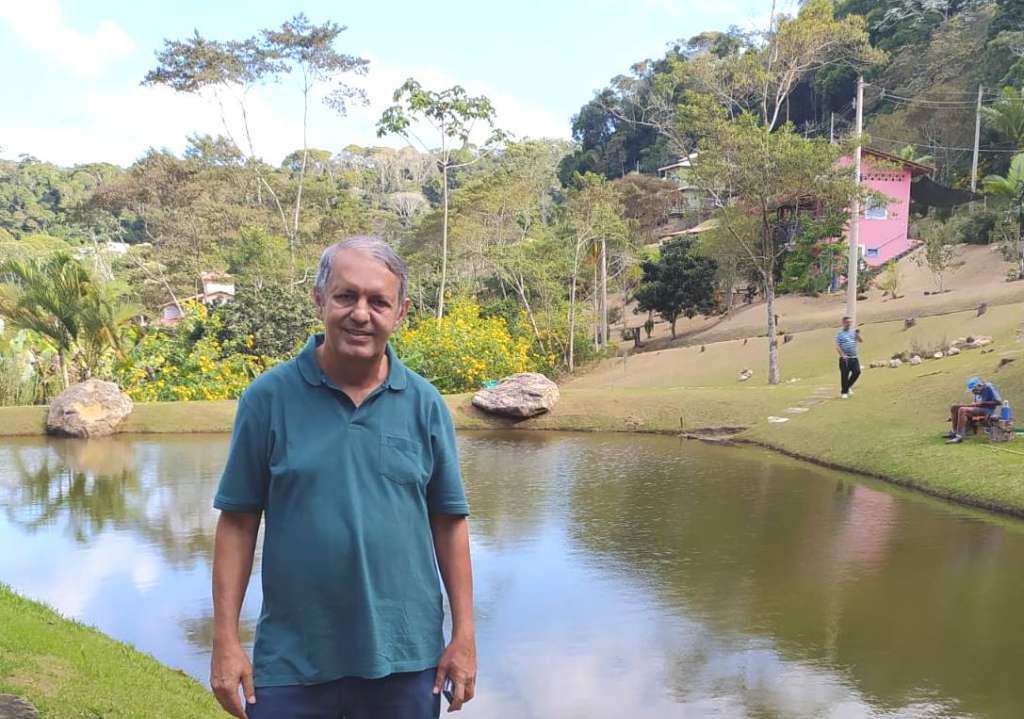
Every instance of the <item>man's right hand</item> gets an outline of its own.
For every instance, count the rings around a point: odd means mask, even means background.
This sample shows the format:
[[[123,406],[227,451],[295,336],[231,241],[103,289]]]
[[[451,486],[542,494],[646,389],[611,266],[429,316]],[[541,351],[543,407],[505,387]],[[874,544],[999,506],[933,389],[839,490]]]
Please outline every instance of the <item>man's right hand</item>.
[[[247,719],[238,691],[240,684],[249,703],[256,703],[251,664],[239,641],[222,643],[215,641],[211,661],[210,685],[218,701],[227,713],[240,719]]]

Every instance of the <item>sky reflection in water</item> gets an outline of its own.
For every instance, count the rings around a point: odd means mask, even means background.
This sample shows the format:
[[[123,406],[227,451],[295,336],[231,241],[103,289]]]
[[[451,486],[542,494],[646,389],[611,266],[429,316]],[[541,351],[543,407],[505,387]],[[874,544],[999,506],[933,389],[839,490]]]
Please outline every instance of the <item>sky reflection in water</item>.
[[[756,451],[713,448],[657,437],[476,433],[461,436],[464,470],[472,507],[481,693],[465,710],[464,717],[854,717],[1009,716],[1024,703],[1024,689],[1016,679],[1024,588],[1018,576],[1024,553],[1024,537],[1016,524],[961,511]],[[77,441],[6,440],[0,450],[0,580],[206,681],[212,620],[208,597],[215,513],[209,504],[227,448],[227,436],[169,436]],[[243,634],[250,643],[261,594],[254,576],[243,611]]]

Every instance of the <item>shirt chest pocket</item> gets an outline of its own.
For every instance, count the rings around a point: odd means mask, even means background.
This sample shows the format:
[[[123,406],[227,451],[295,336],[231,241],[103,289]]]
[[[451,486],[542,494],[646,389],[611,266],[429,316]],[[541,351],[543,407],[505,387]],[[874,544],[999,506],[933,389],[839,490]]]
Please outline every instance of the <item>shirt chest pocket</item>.
[[[429,468],[430,462],[423,445],[418,441],[403,436],[386,434],[381,434],[381,441],[380,445],[382,474],[387,480],[399,484],[425,484],[429,475]]]

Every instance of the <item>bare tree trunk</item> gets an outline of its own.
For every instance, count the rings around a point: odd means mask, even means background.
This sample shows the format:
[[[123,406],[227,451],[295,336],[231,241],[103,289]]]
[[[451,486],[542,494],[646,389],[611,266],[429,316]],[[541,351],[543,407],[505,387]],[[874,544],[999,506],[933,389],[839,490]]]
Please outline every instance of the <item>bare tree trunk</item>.
[[[67,389],[70,385],[66,354],[64,349],[58,347],[58,362],[61,374],[63,385],[63,389]]]
[[[765,289],[766,305],[768,316],[768,333],[769,355],[768,381],[770,385],[777,385],[781,382],[780,373],[778,351],[777,329],[774,306],[775,300],[774,278],[769,270],[766,277],[764,285]]]
[[[441,280],[439,289],[437,315],[438,319],[442,319],[444,312],[444,300],[446,283],[447,271],[448,233],[448,214],[449,208],[448,185],[448,164],[446,155],[442,152],[443,169],[442,167],[443,195],[443,216],[442,239],[442,265]]]
[[[607,264],[606,241],[603,237],[601,241],[600,259],[601,267],[600,290],[600,342],[602,347],[608,347],[608,316],[607,293]]]
[[[569,318],[569,338],[567,363],[570,374],[574,371],[574,349],[575,327],[575,309],[577,278],[575,269],[574,271],[571,280]]]
[[[593,269],[593,303],[594,315],[593,336],[595,352],[600,351],[601,347],[600,338],[600,302],[598,280],[598,267],[596,262]]]
[[[300,213],[304,180],[308,157],[308,140],[307,136],[308,128],[308,102],[309,86],[307,82],[304,86],[303,99],[304,103],[303,110],[303,152],[297,189],[293,217],[293,228],[292,230],[294,237],[298,238]]]

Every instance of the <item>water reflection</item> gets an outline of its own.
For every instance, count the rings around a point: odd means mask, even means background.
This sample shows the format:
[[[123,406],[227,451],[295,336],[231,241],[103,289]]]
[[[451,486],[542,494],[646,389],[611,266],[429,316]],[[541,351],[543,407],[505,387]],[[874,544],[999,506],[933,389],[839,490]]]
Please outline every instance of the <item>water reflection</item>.
[[[1024,702],[1024,689],[1015,678],[1024,590],[1017,572],[1024,554],[1020,524],[996,521],[756,451],[734,451],[655,437],[530,434],[516,432],[462,435],[464,471],[472,507],[481,675],[480,693],[466,717],[843,717],[1012,716]],[[0,446],[0,545],[18,550],[0,554],[0,579],[204,679],[212,631],[209,590],[215,512],[209,506],[227,447],[227,436],[117,437],[109,440],[12,440]],[[242,615],[243,639],[250,643],[260,600],[259,583],[252,580]]]

